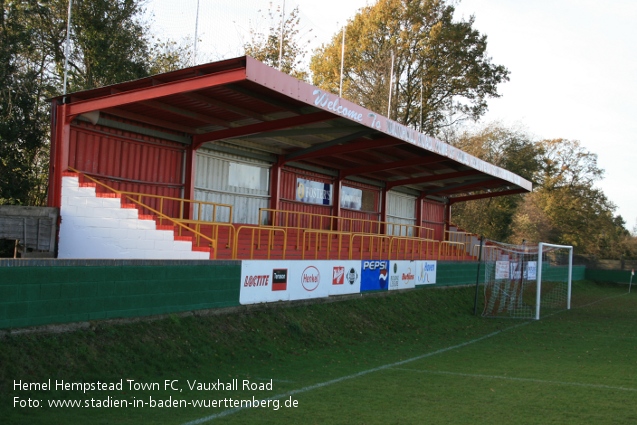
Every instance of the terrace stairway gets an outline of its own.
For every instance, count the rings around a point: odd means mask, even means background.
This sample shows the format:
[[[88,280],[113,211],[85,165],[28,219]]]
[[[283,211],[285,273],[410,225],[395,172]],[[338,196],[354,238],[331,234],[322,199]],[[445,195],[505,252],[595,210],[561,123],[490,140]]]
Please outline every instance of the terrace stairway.
[[[58,258],[184,259],[210,259],[214,254],[209,247],[194,246],[192,237],[175,235],[174,226],[158,225],[155,216],[142,214],[134,204],[125,203],[117,193],[105,193],[97,188],[95,183],[80,181],[80,176],[75,173],[63,173],[62,191],[60,237]]]

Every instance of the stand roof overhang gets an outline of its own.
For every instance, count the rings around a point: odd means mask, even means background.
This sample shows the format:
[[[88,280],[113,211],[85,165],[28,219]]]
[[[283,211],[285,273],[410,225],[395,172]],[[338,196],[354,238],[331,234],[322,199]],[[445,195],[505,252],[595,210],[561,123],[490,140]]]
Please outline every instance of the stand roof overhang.
[[[351,178],[376,182],[389,189],[403,187],[435,199],[446,198],[452,203],[461,201],[528,192],[533,189],[530,182],[511,172],[481,160],[449,145],[267,66],[248,56],[244,56],[87,91],[74,93],[55,100],[65,103],[66,122],[82,117],[100,125],[116,127],[125,125],[143,134],[149,133],[187,144],[197,149],[203,146],[229,151],[248,151],[281,164],[294,164],[330,170],[341,178]]]

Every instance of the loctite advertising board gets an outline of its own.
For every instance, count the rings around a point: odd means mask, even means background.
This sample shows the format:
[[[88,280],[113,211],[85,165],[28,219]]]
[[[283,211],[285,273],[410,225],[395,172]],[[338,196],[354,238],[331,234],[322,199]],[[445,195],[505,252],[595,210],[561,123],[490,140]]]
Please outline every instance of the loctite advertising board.
[[[250,304],[266,302],[286,301],[290,299],[288,284],[290,273],[289,262],[281,261],[242,261],[240,299],[240,304]]]

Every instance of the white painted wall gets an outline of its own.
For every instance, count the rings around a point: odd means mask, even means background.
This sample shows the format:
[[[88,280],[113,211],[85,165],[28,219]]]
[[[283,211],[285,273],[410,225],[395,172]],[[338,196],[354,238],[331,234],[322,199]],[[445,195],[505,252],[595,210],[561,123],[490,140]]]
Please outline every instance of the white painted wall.
[[[95,187],[80,187],[77,177],[64,176],[62,180],[61,224],[59,233],[58,258],[139,259],[209,259],[211,254],[204,252],[192,251],[192,242],[174,241],[174,230],[157,230],[155,220],[142,220],[138,218],[138,210],[134,208],[122,208],[120,199],[96,197]]]

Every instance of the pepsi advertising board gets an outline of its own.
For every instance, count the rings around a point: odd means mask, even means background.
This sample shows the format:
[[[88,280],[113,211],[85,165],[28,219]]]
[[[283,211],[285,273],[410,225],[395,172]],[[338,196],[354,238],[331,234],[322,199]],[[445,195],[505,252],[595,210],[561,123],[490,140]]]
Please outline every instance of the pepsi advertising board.
[[[389,260],[363,260],[361,263],[361,284],[360,288],[361,292],[370,291],[388,290],[389,274]]]

